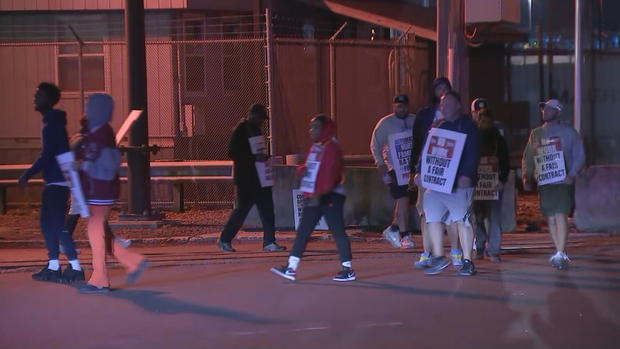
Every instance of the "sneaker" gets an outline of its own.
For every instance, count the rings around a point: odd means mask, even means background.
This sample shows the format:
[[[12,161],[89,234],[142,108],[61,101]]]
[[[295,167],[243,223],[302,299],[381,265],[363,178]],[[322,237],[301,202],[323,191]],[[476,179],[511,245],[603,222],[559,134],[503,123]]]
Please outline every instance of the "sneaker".
[[[568,267],[568,263],[570,260],[566,254],[562,252],[558,252],[550,258],[550,264],[554,267],[559,270],[566,270]]]
[[[128,274],[126,282],[127,285],[131,285],[136,284],[141,277],[144,272],[149,266],[149,263],[145,258],[139,265],[137,269],[133,272]]]
[[[453,250],[451,253],[452,264],[456,267],[464,266],[463,265],[463,255],[461,251],[459,250]]]
[[[223,242],[222,242],[218,240],[217,245],[222,252],[236,252],[236,250],[232,247],[231,243]]]
[[[120,238],[121,237],[115,237],[115,241],[119,243],[123,248],[127,248],[131,246],[132,242],[132,240]]]
[[[86,284],[79,286],[78,289],[79,293],[84,294],[105,294],[110,292],[111,291],[110,287],[99,287],[86,283]]]
[[[489,260],[491,261],[489,262],[496,263],[501,263],[502,261],[500,256],[498,255],[490,255]]]
[[[39,273],[32,274],[32,278],[37,281],[59,282],[61,282],[62,278],[62,273],[60,268],[56,271],[49,269],[46,264]]]
[[[356,280],[356,275],[353,269],[348,267],[343,267],[341,271],[336,274],[333,278],[333,281],[343,282],[352,281]]]
[[[414,268],[422,270],[430,267],[431,257],[423,254],[420,257],[419,261],[415,262],[414,264]]]
[[[411,237],[411,235],[407,235],[403,237],[400,242],[401,248],[406,249],[411,249],[415,248],[415,244]]]
[[[69,283],[69,284],[77,282],[85,281],[85,275],[83,270],[74,270],[71,264],[69,264],[62,274],[60,282],[65,283]]]
[[[387,241],[395,248],[400,248],[401,246],[400,232],[397,230],[396,231],[392,229],[392,226],[387,227],[383,232],[383,238]]]
[[[438,274],[450,265],[450,260],[443,256],[439,256],[441,257],[432,257],[430,263],[429,261],[429,265],[424,272],[427,275],[434,275]]]
[[[462,268],[457,272],[458,275],[463,276],[472,276],[476,274],[476,270],[474,265],[472,261],[468,259],[463,260],[463,264]]]
[[[270,269],[271,272],[282,277],[292,281],[296,281],[296,271],[286,265],[287,266],[275,267]]]
[[[279,252],[286,251],[286,247],[278,245],[278,244],[274,242],[264,246],[263,249],[263,251],[268,252]]]

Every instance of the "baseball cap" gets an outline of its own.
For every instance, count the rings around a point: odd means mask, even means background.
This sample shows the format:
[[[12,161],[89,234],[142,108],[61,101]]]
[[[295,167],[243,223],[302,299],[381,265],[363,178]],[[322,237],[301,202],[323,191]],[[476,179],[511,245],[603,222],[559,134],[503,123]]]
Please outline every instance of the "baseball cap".
[[[563,106],[562,105],[557,99],[551,99],[546,102],[543,102],[539,103],[539,107],[542,108],[548,106],[552,108],[559,110],[557,111],[562,111]]]
[[[401,104],[409,104],[409,96],[402,94],[403,95],[399,95],[395,97],[394,98],[394,103]]]
[[[472,112],[476,112],[484,109],[488,109],[489,108],[487,99],[482,98],[478,98],[474,100],[471,105],[471,110]]]

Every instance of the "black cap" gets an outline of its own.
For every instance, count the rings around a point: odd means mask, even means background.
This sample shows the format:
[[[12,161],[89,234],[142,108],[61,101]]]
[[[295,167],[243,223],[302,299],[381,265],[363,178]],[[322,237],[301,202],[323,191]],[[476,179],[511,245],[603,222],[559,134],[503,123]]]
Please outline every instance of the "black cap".
[[[488,109],[488,102],[486,99],[482,98],[477,98],[472,102],[471,109],[472,112],[477,111],[479,111],[483,109]]]
[[[433,82],[433,88],[434,90],[438,88],[437,87],[441,85],[446,85],[450,91],[451,89],[452,91],[452,87],[449,79],[445,77],[437,77]]]
[[[409,104],[409,100],[408,95],[404,94],[399,94],[401,95],[395,96],[393,102],[396,104]]]
[[[267,119],[268,118],[267,111],[266,107],[264,105],[260,104],[255,104],[251,106],[250,110],[250,114],[260,116],[265,119]]]

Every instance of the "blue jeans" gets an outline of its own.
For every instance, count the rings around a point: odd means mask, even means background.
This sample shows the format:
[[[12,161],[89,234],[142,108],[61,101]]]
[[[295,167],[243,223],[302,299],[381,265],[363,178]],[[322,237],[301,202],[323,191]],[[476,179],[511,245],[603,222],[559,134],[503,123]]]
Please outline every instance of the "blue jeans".
[[[475,224],[476,244],[477,251],[482,251],[487,250],[490,255],[495,256],[499,256],[501,252],[502,232],[501,224],[502,214],[502,205],[503,191],[500,189],[498,200],[481,201],[475,201],[474,204]],[[489,220],[489,227],[488,232],[485,223],[486,218]]]

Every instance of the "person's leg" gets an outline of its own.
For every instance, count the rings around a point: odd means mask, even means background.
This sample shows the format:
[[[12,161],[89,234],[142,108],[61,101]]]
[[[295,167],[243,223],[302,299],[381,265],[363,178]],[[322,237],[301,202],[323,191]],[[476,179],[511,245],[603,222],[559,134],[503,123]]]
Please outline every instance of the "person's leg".
[[[424,211],[427,223],[428,235],[430,243],[430,249],[434,258],[440,257],[444,257],[443,246],[443,236],[444,226],[442,220],[447,211],[446,208],[441,199],[444,194],[436,192],[427,189],[424,194]]]
[[[271,244],[276,242],[275,234],[276,230],[275,225],[275,218],[273,197],[272,192],[272,188],[270,187],[268,188],[261,188],[257,194],[256,203],[263,227],[264,234],[263,243],[264,246]]]
[[[567,236],[568,234],[568,217],[566,213],[556,213],[555,215],[556,231],[556,235],[555,244],[557,252],[565,252]]]
[[[65,229],[69,234],[72,237],[75,230],[77,226],[80,216],[79,214],[68,214],[65,223]]]
[[[459,221],[457,224],[459,235],[460,240],[462,248],[464,260],[472,260],[473,245],[474,235],[473,228],[468,221]]]
[[[450,211],[450,221],[457,223],[457,229],[462,250],[464,260],[472,260],[474,233],[470,218],[473,199],[473,194],[474,188],[458,188],[452,200],[447,203]]]
[[[491,209],[489,217],[489,240],[488,247],[490,256],[498,257],[501,253],[502,233],[502,228],[501,224],[502,218],[502,207],[503,191],[500,191],[498,200],[492,201],[491,205]]]
[[[558,248],[557,227],[555,214],[551,216],[547,217],[548,223],[549,232],[555,247]]]
[[[241,187],[237,186],[237,207],[234,209],[225,225],[220,237],[220,241],[226,243],[231,243],[241,227],[255,202],[255,194],[252,188]]]
[[[410,216],[409,211],[409,198],[406,196],[400,198],[396,201],[396,205],[397,215],[399,230],[401,237],[405,236],[410,235],[410,231],[409,220]]]
[[[344,203],[346,199],[345,196],[337,194],[330,194],[328,202],[323,207],[325,218],[329,228],[333,235],[336,242],[340,257],[340,260],[343,266],[351,268],[352,255],[351,251],[350,240],[345,230],[344,213]]]
[[[44,236],[46,247],[48,251],[48,259],[53,262],[51,266],[51,270],[59,270],[57,266],[59,257],[59,232],[56,231],[56,225],[55,221],[57,218],[59,212],[58,207],[61,203],[57,202],[58,196],[56,192],[55,193],[57,186],[45,186],[42,193],[40,217],[40,226]],[[66,200],[64,204],[66,205]]]
[[[106,206],[101,206],[89,205],[89,209],[91,215],[88,220],[88,233],[89,241],[92,251],[92,265],[93,271],[88,282],[91,285],[98,287],[109,287],[109,281],[107,272],[106,261],[105,232],[104,224],[107,217],[107,210],[110,209]]]
[[[486,248],[488,231],[487,228],[486,223],[488,216],[488,211],[487,209],[489,201],[475,201],[473,206],[474,212],[474,230],[476,238],[476,248],[478,256],[482,256]]]
[[[306,248],[309,238],[323,214],[322,206],[310,206],[306,205],[303,209],[301,219],[290,255],[289,262],[293,256],[293,260],[298,263],[302,258]],[[296,270],[296,265],[289,266]]]
[[[456,251],[460,251],[459,238],[459,230],[457,225],[454,221],[450,223],[446,224],[446,227],[447,233],[449,237],[451,249],[453,252]]]
[[[443,248],[443,232],[444,228],[443,223],[439,222],[427,222],[428,234],[429,238],[431,247],[432,257],[440,257],[444,255]]]

